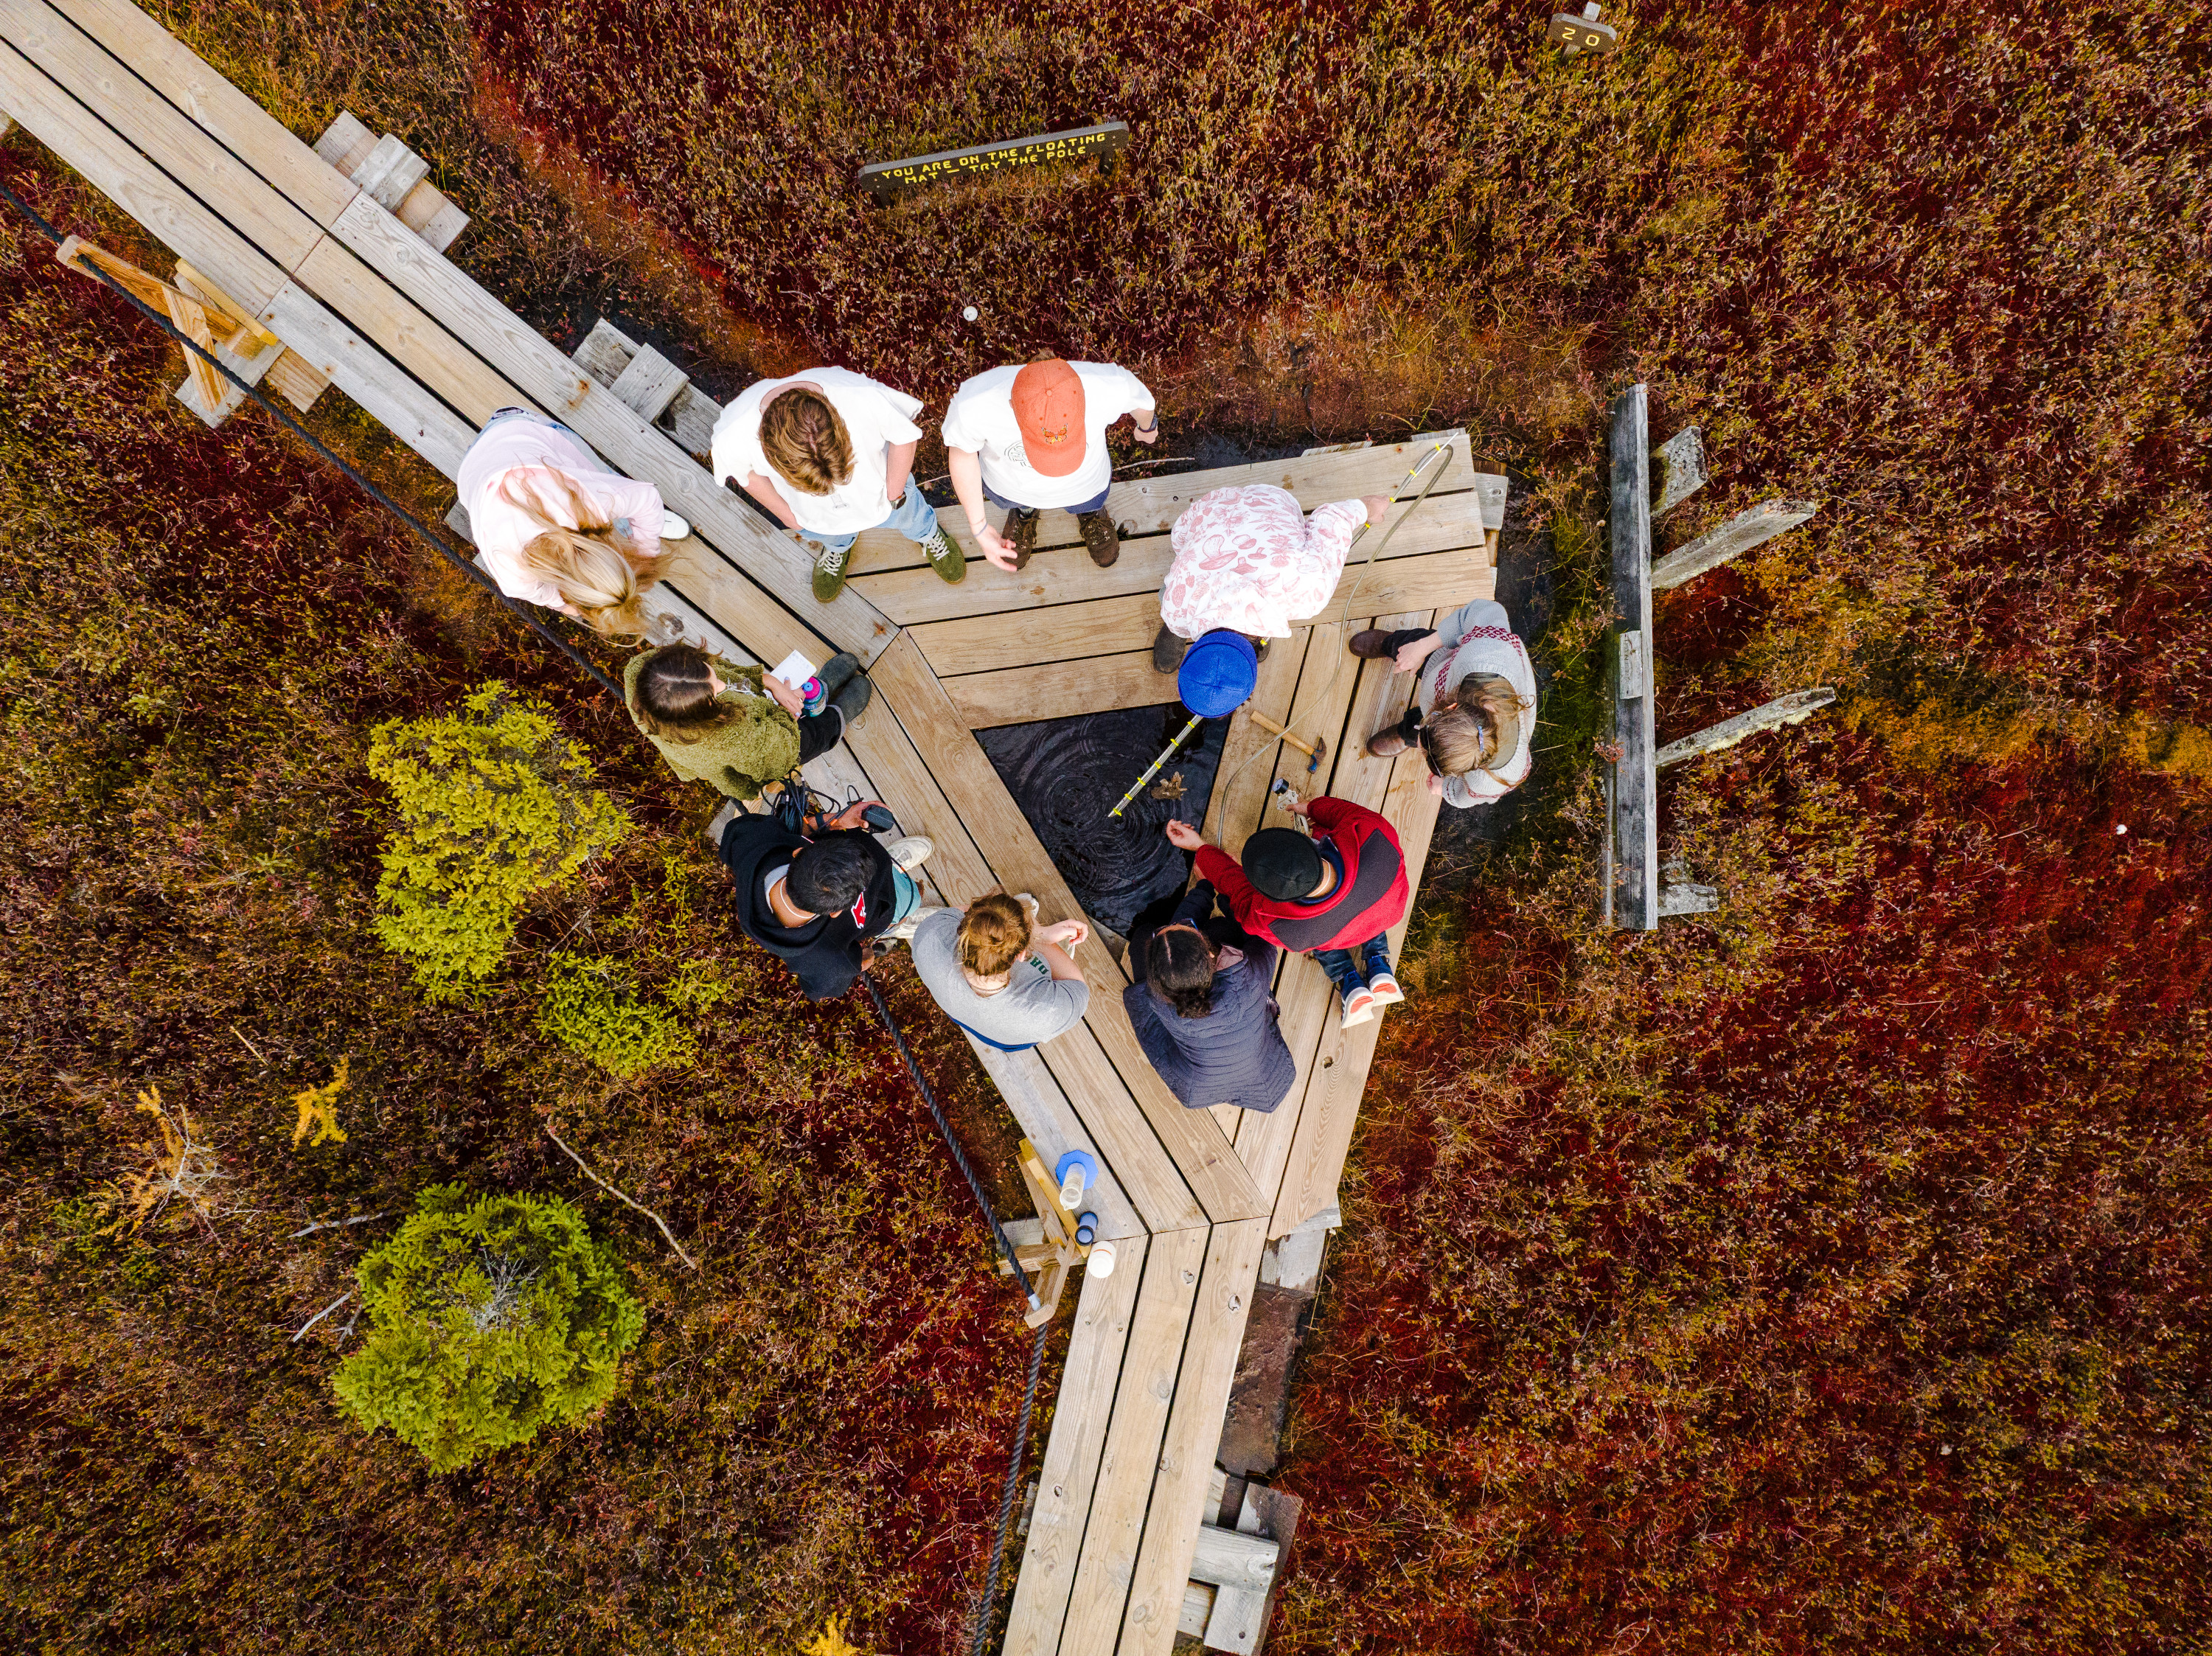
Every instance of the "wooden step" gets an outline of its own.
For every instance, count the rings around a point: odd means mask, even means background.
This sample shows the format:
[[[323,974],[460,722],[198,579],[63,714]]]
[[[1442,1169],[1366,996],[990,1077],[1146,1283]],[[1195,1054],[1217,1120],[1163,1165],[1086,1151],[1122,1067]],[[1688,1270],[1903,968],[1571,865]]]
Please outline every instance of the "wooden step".
[[[428,179],[429,163],[392,135],[378,136],[349,112],[343,110],[313,146],[314,154],[404,223],[434,249],[445,252],[468,226],[470,218]]]

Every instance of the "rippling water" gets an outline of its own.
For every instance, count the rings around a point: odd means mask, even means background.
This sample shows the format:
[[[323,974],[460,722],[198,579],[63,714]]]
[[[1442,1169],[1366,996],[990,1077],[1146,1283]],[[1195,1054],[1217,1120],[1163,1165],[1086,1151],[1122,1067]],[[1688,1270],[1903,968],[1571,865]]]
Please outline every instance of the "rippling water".
[[[1195,825],[1202,822],[1229,721],[1207,720],[1117,819],[1106,815],[1188,715],[1173,704],[977,731],[976,737],[1085,912],[1098,922],[1123,934],[1146,905],[1185,884],[1190,859],[1167,841],[1163,828],[1173,816]],[[1152,790],[1179,773],[1185,791],[1178,800],[1155,799]]]

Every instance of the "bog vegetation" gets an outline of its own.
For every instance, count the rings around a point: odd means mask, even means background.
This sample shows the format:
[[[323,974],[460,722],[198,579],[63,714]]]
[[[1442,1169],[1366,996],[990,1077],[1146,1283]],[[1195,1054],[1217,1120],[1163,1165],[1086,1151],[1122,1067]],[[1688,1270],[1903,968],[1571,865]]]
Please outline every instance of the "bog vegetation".
[[[599,310],[661,329],[716,387],[834,359],[939,401],[965,373],[1042,348],[1129,362],[1162,389],[1173,452],[1209,458],[1194,429],[1284,446],[1463,423],[1518,485],[1510,545],[1554,565],[1540,780],[1417,926],[1343,1198],[1349,1222],[1297,1398],[1285,1483],[1310,1499],[1272,1651],[2188,1651],[2212,1620],[2212,1352],[2205,1234],[2212,834],[2203,613],[2212,574],[2204,33],[2175,0],[1922,9],[1854,0],[1609,8],[1625,50],[1568,64],[1540,47],[1540,15],[1503,4],[827,9],[594,0],[162,2],[158,9],[220,68],[310,136],[343,105],[423,152],[475,218],[461,261],[564,343]],[[173,366],[131,322],[11,241],[0,287],[17,350],[0,358],[9,1040],[3,1593],[37,1638],[134,1652],[266,1640],[286,1650],[787,1649],[840,1612],[861,1649],[949,1650],[974,1583],[1016,1384],[1009,1319],[880,1039],[856,1006],[805,1009],[718,914],[701,815],[605,710],[251,418],[209,435],[171,413]],[[362,1337],[343,1312],[289,1344],[431,1184],[580,1201],[647,1317],[598,1410],[449,1475],[340,1414],[329,1380]],[[1660,604],[1662,739],[1810,682],[1839,686],[1836,714],[1668,778],[1665,846],[1728,894],[1719,916],[1624,940],[1589,925],[1603,401],[1631,377],[1651,385],[1660,429],[1700,425],[1717,475],[1667,531],[1677,540],[1773,493],[1823,499],[1814,525]],[[399,819],[367,765],[376,725],[447,718],[488,678],[533,699],[597,772],[538,771],[636,824],[552,883],[513,887],[465,996],[436,1002],[376,940],[378,851]],[[854,165],[1115,116],[1138,133],[1122,171],[950,186],[878,212],[849,190]],[[706,1253],[696,1280],[544,1146],[546,1119]],[[980,1149],[1001,1120],[908,982],[890,984]],[[344,1138],[308,1143],[293,1101],[345,1062]],[[446,498],[359,424],[333,433],[438,515]],[[72,229],[103,222],[44,167],[23,178]],[[392,1216],[295,1237],[309,1219]]]

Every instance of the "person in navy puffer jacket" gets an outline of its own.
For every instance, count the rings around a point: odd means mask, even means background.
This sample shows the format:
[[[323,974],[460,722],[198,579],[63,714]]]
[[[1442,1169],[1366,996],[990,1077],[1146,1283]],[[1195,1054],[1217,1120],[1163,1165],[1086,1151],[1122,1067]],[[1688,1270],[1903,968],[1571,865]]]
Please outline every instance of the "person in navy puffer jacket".
[[[1213,914],[1217,893],[1211,883],[1202,880],[1188,893],[1170,919],[1156,931],[1131,938],[1132,956],[1143,961],[1146,977],[1123,991],[1125,1007],[1145,1056],[1186,1107],[1198,1109],[1222,1103],[1260,1112],[1272,1111],[1287,1096],[1296,1079],[1296,1065],[1278,1027],[1278,1006],[1268,992],[1278,947],[1245,933],[1231,920]]]

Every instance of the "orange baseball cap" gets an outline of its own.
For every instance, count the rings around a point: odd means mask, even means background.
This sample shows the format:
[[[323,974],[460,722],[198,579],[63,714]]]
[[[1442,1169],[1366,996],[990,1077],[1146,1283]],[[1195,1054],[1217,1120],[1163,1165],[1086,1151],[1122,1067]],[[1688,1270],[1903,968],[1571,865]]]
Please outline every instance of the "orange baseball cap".
[[[1015,376],[1011,400],[1030,467],[1043,476],[1058,477],[1073,474],[1083,463],[1085,456],[1085,397],[1081,380],[1069,363],[1056,358],[1027,364]]]

